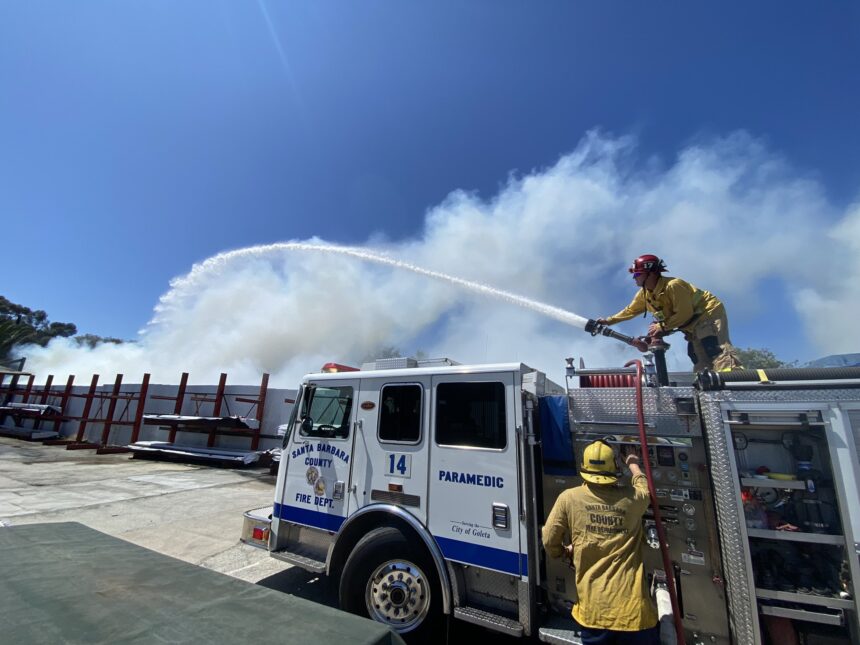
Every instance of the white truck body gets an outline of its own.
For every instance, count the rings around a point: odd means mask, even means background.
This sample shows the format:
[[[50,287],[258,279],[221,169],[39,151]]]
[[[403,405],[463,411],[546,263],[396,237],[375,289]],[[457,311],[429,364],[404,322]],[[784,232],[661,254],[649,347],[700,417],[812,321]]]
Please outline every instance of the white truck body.
[[[284,441],[273,507],[247,513],[243,541],[269,550],[273,556],[339,579],[341,606],[387,623],[402,634],[425,630],[442,613],[511,635],[539,635],[545,642],[578,643],[578,633],[566,615],[575,593],[573,573],[562,561],[547,558],[540,545],[541,525],[559,492],[580,482],[572,468],[588,441],[609,435],[612,442],[637,441],[634,387],[561,388],[522,363],[483,365],[443,365],[312,374],[305,376]],[[860,391],[852,381],[843,389],[816,389],[820,383],[805,383],[783,390],[772,382],[711,393],[690,387],[646,387],[644,404],[655,485],[680,596],[686,643],[760,643],[775,616],[803,625],[830,625],[849,643],[860,637],[855,591],[860,569],[855,547],[860,539],[860,492],[855,434],[860,436]],[[802,531],[791,535],[748,527],[742,497],[764,485],[750,480],[749,455],[790,472],[795,465],[773,438],[772,426],[815,447],[815,467],[836,475],[831,497],[815,496],[809,508],[839,507],[836,515],[828,514],[826,538]],[[756,562],[764,539],[783,549],[787,540],[821,545],[824,560],[843,560],[846,582],[829,597],[763,588]],[[544,398],[561,407],[570,426],[551,440],[564,443],[561,470],[555,468],[560,452],[552,454]],[[665,574],[658,551],[645,550],[646,569],[658,588]],[[752,439],[752,449],[737,448],[739,427]]]

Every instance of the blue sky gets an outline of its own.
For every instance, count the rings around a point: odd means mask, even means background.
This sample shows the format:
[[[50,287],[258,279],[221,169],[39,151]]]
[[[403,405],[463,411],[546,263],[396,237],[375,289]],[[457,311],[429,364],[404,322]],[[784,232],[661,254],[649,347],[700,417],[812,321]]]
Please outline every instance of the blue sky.
[[[312,239],[377,249],[594,317],[620,309],[633,294],[624,268],[638,252],[661,252],[674,273],[715,291],[728,305],[736,345],[770,347],[784,358],[810,359],[851,346],[832,344],[815,327],[809,308],[840,313],[852,286],[825,280],[798,300],[808,267],[786,270],[798,258],[779,256],[803,251],[777,207],[759,227],[734,229],[771,247],[748,282],[739,268],[757,251],[744,243],[736,250],[731,227],[709,237],[680,216],[665,219],[681,174],[692,149],[722,169],[743,158],[738,175],[708,211],[712,216],[740,192],[750,219],[767,204],[799,205],[796,236],[816,234],[844,245],[843,257],[855,258],[855,210],[860,190],[860,8],[848,2],[667,3],[617,2],[365,2],[91,1],[18,1],[0,3],[0,202],[7,259],[0,294],[91,333],[132,339],[153,317],[153,310],[173,279],[221,251],[282,241]],[[543,228],[581,226],[569,249],[555,249],[539,281],[526,268],[543,249],[525,244],[520,258],[477,245],[450,259],[432,252],[433,212],[481,228],[516,227],[517,214],[497,220],[499,198],[527,177],[546,177],[566,157],[591,146],[591,153],[614,166],[606,188],[635,220],[607,215],[598,220],[536,219]],[[462,301],[428,312],[425,326],[392,330],[392,344],[446,351],[468,336]],[[811,270],[860,275],[825,253]],[[466,196],[485,216],[474,220],[452,194]],[[301,326],[301,311],[277,310],[271,315]],[[636,188],[650,181],[667,186],[658,197]],[[344,267],[374,281],[382,269]],[[281,266],[280,279],[294,289],[297,273]],[[525,345],[512,356],[486,355],[489,360],[531,356]],[[481,331],[489,348],[497,334],[491,324]],[[260,303],[250,298],[233,306],[254,311]],[[520,273],[492,267],[521,261]],[[342,350],[355,355],[368,346],[359,342]],[[548,331],[533,321],[526,329],[540,335]],[[270,329],[259,323],[254,334],[265,337]],[[576,265],[577,254],[593,259],[585,266]],[[639,321],[622,329],[641,332]],[[511,345],[499,331],[499,347]]]

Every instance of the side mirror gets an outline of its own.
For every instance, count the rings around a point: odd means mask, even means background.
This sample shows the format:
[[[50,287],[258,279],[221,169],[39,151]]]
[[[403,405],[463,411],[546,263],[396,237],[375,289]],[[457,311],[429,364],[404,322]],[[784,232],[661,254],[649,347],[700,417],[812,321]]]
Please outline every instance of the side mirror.
[[[313,420],[310,416],[307,416],[302,419],[301,424],[301,430],[302,434],[307,435],[312,433],[314,429]]]

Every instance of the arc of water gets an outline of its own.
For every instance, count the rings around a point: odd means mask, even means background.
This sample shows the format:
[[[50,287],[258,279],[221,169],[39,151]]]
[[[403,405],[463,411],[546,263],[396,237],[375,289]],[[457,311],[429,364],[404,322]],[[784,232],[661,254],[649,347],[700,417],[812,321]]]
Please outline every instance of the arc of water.
[[[278,251],[297,251],[334,253],[410,271],[417,274],[458,286],[473,292],[498,299],[527,308],[564,323],[581,328],[585,327],[587,319],[572,312],[513,293],[425,268],[361,248],[333,245],[296,242],[282,242],[233,250],[215,255],[201,263],[194,265],[188,275],[174,280],[170,283],[174,290],[189,287],[207,275],[234,259]]]

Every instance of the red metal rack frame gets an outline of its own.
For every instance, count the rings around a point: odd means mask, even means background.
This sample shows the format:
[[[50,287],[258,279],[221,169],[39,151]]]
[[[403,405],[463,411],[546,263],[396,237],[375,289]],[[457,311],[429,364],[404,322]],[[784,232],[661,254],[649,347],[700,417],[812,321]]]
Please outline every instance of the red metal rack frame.
[[[23,409],[12,411],[0,410],[0,422],[7,416],[12,416],[18,424],[20,419],[28,419],[33,421],[33,431],[40,430],[42,422],[53,422],[52,432],[59,433],[63,422],[70,419],[66,415],[66,407],[72,392],[75,376],[69,374],[64,390],[52,390],[54,375],[49,373],[44,386],[34,386],[34,375],[29,375],[26,387],[19,390],[17,386],[17,378],[13,378],[9,386],[3,386],[0,378],[0,390],[3,394],[3,407],[8,406],[16,396],[21,396],[23,405],[33,403],[44,406],[51,405],[59,409],[59,412],[36,411]],[[58,405],[54,404],[58,399]]]
[[[185,396],[195,403],[195,416],[200,416],[199,421],[189,417],[174,420],[155,417],[151,420],[145,420],[144,423],[170,430],[168,443],[175,444],[177,432],[198,432],[207,433],[207,447],[214,448],[218,435],[250,437],[252,450],[258,449],[268,387],[269,374],[263,373],[258,397],[254,398],[240,395],[226,394],[227,373],[221,373],[214,397],[211,393],[186,391],[188,373],[183,373],[176,397],[161,395],[153,395],[151,399],[171,400],[175,402],[173,415],[180,417]],[[255,418],[258,423],[256,428],[244,428],[228,427],[226,421],[230,414],[230,398],[235,402],[252,404],[247,414],[255,413]],[[201,413],[201,405],[211,403],[213,407],[211,417],[204,417]],[[225,423],[221,426],[213,418],[224,417]],[[222,417],[222,409],[226,409],[227,416]]]
[[[130,451],[126,445],[110,445],[110,430],[115,426],[130,426],[132,430],[132,442],[136,441],[139,435],[149,387],[150,374],[145,373],[138,392],[125,392],[121,391],[123,375],[117,374],[111,393],[97,392],[99,375],[94,374],[86,394],[70,394],[72,396],[86,399],[81,417],[69,417],[79,421],[78,430],[74,439],[45,442],[56,445],[66,445],[66,450],[96,449],[97,454],[121,453]],[[85,440],[87,425],[102,423],[102,432],[98,443]],[[120,401],[124,400],[125,404],[117,419],[116,414],[117,405]],[[91,416],[94,401],[100,402],[95,416]],[[134,418],[131,418],[130,409],[132,403],[136,403]],[[100,416],[105,402],[108,404],[105,416]]]

